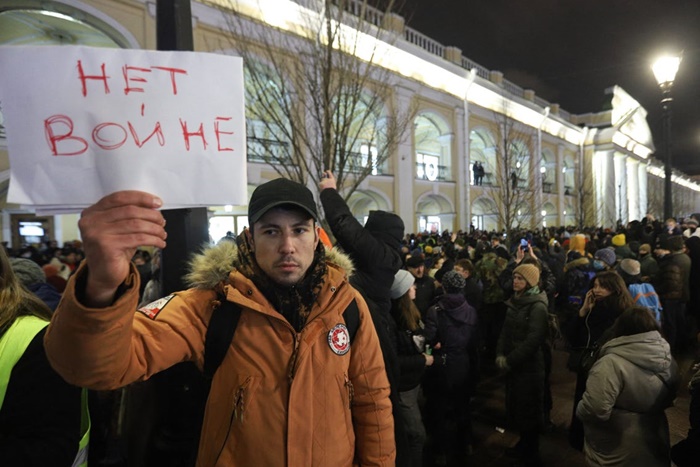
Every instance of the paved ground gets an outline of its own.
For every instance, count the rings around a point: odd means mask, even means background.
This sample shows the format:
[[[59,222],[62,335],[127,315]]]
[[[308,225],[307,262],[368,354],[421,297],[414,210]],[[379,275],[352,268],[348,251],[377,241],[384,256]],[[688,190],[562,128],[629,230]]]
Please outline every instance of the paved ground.
[[[505,427],[504,388],[504,378],[489,364],[484,371],[477,395],[473,401],[473,427],[476,440],[472,456],[461,455],[448,459],[449,466],[501,467],[510,466],[514,460],[504,455],[504,449],[516,443],[518,434],[506,428],[503,432],[496,428]],[[573,398],[575,382],[575,375],[564,367],[568,353],[555,349],[551,382],[551,387],[554,403],[551,419],[554,425],[551,431],[541,436],[541,454],[543,465],[550,467],[582,467],[586,465],[584,455],[569,446],[567,438],[567,431],[573,408]],[[674,406],[667,410],[670,428],[672,445],[684,438],[689,426],[688,417],[689,397],[687,387],[695,349],[691,349],[677,359],[684,382]],[[426,467],[433,465],[426,462]]]

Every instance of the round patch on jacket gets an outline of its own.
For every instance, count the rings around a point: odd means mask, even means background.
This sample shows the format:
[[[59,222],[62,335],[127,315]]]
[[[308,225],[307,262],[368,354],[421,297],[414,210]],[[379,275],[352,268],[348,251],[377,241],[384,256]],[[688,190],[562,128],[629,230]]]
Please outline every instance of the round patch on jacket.
[[[345,355],[350,349],[350,336],[347,327],[342,323],[334,326],[328,333],[328,342],[332,351],[338,355]]]

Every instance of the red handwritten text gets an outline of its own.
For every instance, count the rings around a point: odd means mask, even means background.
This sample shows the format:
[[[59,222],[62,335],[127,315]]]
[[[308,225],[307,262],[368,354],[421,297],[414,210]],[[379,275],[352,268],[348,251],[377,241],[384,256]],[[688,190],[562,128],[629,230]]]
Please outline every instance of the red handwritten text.
[[[95,126],[87,138],[83,132],[76,133],[76,128],[72,119],[65,115],[54,115],[44,120],[44,133],[52,156],[74,156],[86,153],[93,144],[102,150],[109,151],[121,148],[132,141],[135,147],[140,149],[155,136],[155,142],[160,146],[183,144],[187,152],[191,150],[191,138],[195,137],[201,140],[201,147],[206,150],[208,145],[207,139],[208,135],[216,140],[217,146],[216,152],[234,151],[222,143],[222,135],[234,135],[233,131],[224,131],[221,127],[222,122],[232,121],[232,117],[226,117],[216,116],[212,124],[206,125],[201,122],[197,125],[192,125],[179,118],[180,132],[172,130],[167,138],[161,122],[156,122],[153,127],[145,132],[139,132],[131,121],[127,121],[125,125],[115,122],[105,122]],[[142,139],[144,133],[149,133],[146,137]],[[193,132],[190,128],[197,128]]]
[[[169,81],[170,89],[173,95],[177,95],[178,91],[176,77],[179,75],[188,75],[187,71],[183,69],[169,67],[153,66],[148,68],[126,65],[122,66],[122,73],[124,81],[124,86],[123,90],[125,95],[134,92],[145,92],[143,85],[150,83],[146,75],[155,70],[168,73],[166,75]],[[87,81],[91,80],[103,82],[103,90],[104,94],[110,94],[109,82],[112,77],[107,74],[105,62],[101,64],[98,73],[93,75],[86,74],[82,61],[77,60],[78,76],[81,86],[82,96],[87,97],[88,92]],[[159,79],[156,75],[154,79]]]

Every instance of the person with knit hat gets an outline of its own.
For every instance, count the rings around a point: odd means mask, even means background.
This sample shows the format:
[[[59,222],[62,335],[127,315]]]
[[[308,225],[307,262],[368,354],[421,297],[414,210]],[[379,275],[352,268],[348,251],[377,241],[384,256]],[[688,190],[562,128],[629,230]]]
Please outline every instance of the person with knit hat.
[[[462,290],[465,285],[465,279],[457,272],[453,270],[445,273],[442,278],[443,295],[439,296],[437,303],[427,310],[425,321],[425,341],[434,348],[435,363],[428,371],[424,379],[423,387],[426,399],[426,428],[435,442],[434,463],[444,465],[447,453],[466,447],[468,452],[471,448],[472,436],[469,401],[476,387],[478,341],[477,328],[478,320],[476,311],[466,300]],[[453,436],[448,430],[450,426],[456,426],[456,432]]]
[[[419,404],[419,396],[425,370],[434,363],[434,358],[426,347],[423,333],[424,325],[419,311],[414,303],[415,293],[414,276],[406,270],[400,270],[396,273],[390,294],[392,300],[391,314],[396,323],[395,329],[396,349],[400,364],[399,395],[398,411],[400,412],[408,442],[411,461],[410,466],[422,465],[423,451],[427,436]]]
[[[652,249],[650,243],[645,243],[640,246],[638,252],[638,259],[640,263],[640,270],[641,280],[644,282],[654,283],[659,270],[658,264],[652,253]]]
[[[517,457],[523,465],[534,466],[541,465],[539,453],[539,435],[544,416],[544,390],[545,366],[542,348],[545,344],[548,332],[548,304],[546,294],[539,289],[540,271],[534,264],[521,264],[513,270],[513,287],[514,295],[506,301],[508,309],[497,347],[496,366],[506,373],[506,409],[508,417],[518,429],[520,438],[517,444],[511,449],[507,450],[507,454]]]
[[[616,256],[618,261],[629,258],[632,259],[636,259],[636,255],[632,251],[628,243],[627,242],[625,233],[620,233],[612,237],[612,245]]]
[[[47,283],[44,271],[38,264],[31,260],[22,258],[11,258],[10,263],[15,274],[19,280],[27,289],[38,297],[54,312],[61,298],[61,295],[52,284]]]
[[[609,270],[615,267],[617,259],[615,253],[612,248],[601,248],[595,252],[594,257],[593,266],[596,271]]]

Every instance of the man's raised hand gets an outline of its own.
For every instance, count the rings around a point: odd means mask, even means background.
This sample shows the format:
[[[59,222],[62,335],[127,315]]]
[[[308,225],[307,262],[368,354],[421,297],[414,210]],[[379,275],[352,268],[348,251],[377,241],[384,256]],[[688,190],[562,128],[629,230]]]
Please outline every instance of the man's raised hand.
[[[119,191],[106,196],[96,203],[83,211],[78,224],[80,229],[88,272],[84,301],[86,306],[101,307],[110,305],[119,286],[128,276],[131,258],[139,246],[151,246],[163,249],[166,245],[165,219],[157,209],[163,204],[161,199],[151,194],[139,191]]]

